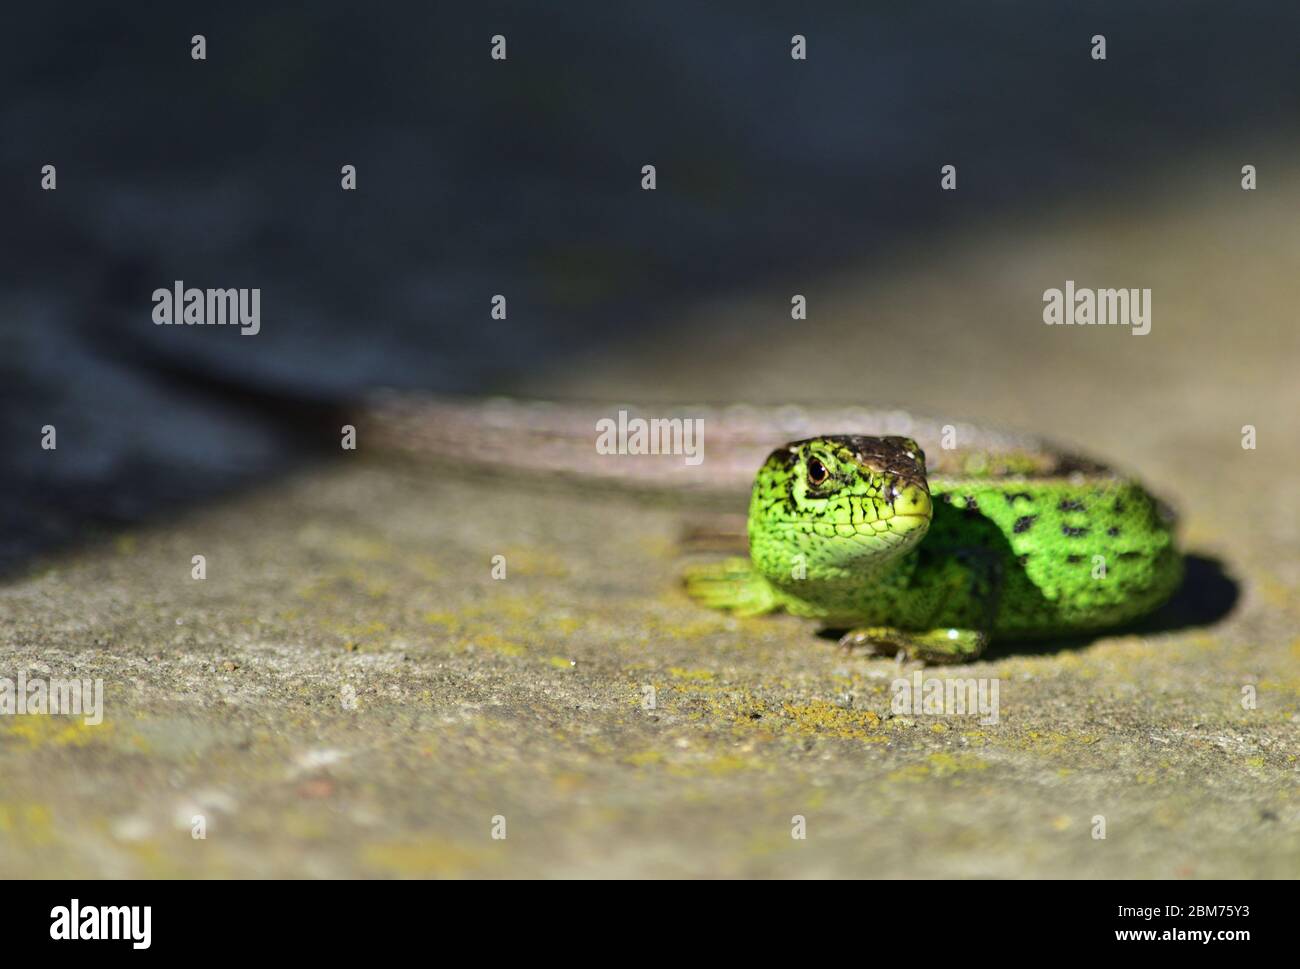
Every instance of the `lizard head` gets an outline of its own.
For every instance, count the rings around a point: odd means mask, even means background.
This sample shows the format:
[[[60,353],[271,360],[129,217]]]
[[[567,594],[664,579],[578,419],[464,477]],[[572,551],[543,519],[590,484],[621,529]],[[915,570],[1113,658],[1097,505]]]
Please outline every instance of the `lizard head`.
[[[748,524],[752,559],[757,569],[773,582],[784,585],[806,578],[859,578],[915,546],[927,532],[932,512],[923,452],[913,439],[901,437],[826,436],[793,442],[772,452],[758,473],[752,494]]]

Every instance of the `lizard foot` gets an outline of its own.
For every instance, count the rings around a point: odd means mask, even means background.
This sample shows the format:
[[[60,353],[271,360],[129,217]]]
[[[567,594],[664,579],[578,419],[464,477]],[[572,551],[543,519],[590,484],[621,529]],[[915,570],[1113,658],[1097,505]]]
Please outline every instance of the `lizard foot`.
[[[722,561],[693,566],[685,571],[684,580],[687,593],[704,605],[715,609],[731,611],[740,616],[754,616],[774,611],[779,607],[771,588],[765,580],[753,570],[750,561],[744,558],[729,558]]]
[[[857,647],[867,647],[871,655],[896,655],[902,660],[913,659],[929,664],[946,664],[967,662],[976,659],[987,645],[988,637],[978,630],[945,628],[923,631],[913,631],[881,626],[852,629],[841,637],[838,645],[847,652]]]

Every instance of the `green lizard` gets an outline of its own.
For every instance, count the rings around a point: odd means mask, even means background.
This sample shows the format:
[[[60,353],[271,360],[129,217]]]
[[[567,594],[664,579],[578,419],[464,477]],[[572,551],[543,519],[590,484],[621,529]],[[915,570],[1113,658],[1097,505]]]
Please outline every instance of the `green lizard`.
[[[963,473],[927,478],[924,453],[912,438],[842,435],[796,441],[771,452],[754,481],[748,517],[750,557],[692,568],[686,575],[688,593],[710,606],[750,616],[779,610],[816,619],[833,628],[853,627],[840,642],[935,662],[963,662],[979,656],[990,637],[1026,637],[1110,628],[1154,609],[1172,594],[1181,580],[1182,562],[1173,542],[1171,515],[1137,483],[1092,464],[1066,458],[1048,469],[1013,457],[1000,464],[981,454]]]
[[[687,498],[734,503],[752,482],[748,522],[750,555],[688,569],[686,591],[709,606],[751,616],[781,610],[850,631],[840,642],[935,662],[960,662],[977,657],[991,636],[1017,638],[1085,632],[1119,625],[1154,609],[1177,590],[1183,562],[1174,545],[1172,515],[1134,480],[1033,437],[976,425],[946,424],[895,409],[844,408],[658,407],[641,413],[702,418],[707,434],[704,463],[695,468],[670,455],[631,457],[600,455],[594,445],[598,423],[613,407],[496,399],[485,402],[386,394],[369,404],[366,438],[401,452],[496,472],[523,473],[539,484],[547,476]],[[771,449],[783,438],[830,428],[872,427],[889,436],[822,435]],[[929,469],[918,439],[932,445]]]

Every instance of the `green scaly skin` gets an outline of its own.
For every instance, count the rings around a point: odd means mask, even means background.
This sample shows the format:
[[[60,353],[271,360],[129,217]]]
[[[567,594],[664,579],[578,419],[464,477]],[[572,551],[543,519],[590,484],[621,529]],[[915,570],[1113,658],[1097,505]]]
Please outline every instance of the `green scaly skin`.
[[[1098,466],[1056,469],[1054,473],[1017,473],[1014,466],[988,467],[978,473],[927,479],[924,454],[912,438],[829,436],[795,442],[774,451],[756,475],[749,511],[750,556],[692,569],[686,577],[688,591],[707,605],[751,616],[781,610],[852,631],[840,642],[935,662],[961,662],[977,657],[991,637],[1022,638],[1098,630],[1121,625],[1157,608],[1181,583],[1182,560],[1175,547],[1170,516],[1139,484]]]

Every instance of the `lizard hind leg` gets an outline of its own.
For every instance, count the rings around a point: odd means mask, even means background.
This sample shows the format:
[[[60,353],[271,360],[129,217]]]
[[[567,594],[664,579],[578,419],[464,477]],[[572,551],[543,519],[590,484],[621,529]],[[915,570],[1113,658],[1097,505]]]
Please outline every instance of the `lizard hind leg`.
[[[772,588],[762,576],[756,573],[748,559],[733,557],[721,561],[693,566],[685,570],[684,581],[687,593],[705,606],[716,609],[730,611],[742,616],[750,616],[773,612],[780,607]]]
[[[873,654],[896,655],[901,659],[915,659],[927,664],[953,664],[973,661],[983,652],[988,640],[988,636],[979,630],[946,628],[921,631],[903,630],[891,627],[864,627],[848,631],[839,641],[840,646],[846,650],[865,645]]]

